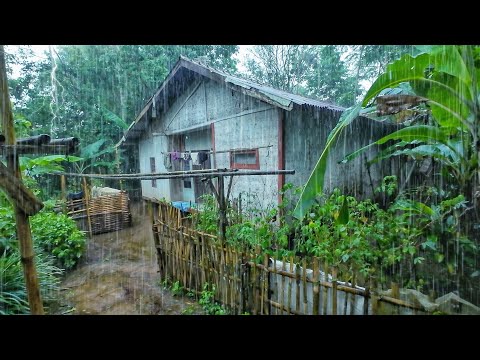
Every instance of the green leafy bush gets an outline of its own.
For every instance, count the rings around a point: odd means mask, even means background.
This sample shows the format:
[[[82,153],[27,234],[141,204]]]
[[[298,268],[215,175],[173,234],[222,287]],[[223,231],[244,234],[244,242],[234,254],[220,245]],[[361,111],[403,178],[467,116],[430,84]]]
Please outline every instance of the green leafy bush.
[[[61,265],[67,269],[73,268],[83,254],[86,246],[86,240],[84,232],[78,230],[75,221],[69,218],[67,215],[50,211],[42,211],[31,218],[32,232],[34,240],[42,249],[54,255],[58,260]]]

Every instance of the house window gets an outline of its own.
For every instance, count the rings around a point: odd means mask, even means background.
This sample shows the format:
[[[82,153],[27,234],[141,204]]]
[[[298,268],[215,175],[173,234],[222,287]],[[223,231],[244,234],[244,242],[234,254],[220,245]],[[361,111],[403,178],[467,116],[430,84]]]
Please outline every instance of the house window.
[[[257,149],[239,150],[235,150],[230,152],[230,165],[232,169],[260,169],[258,147]]]
[[[155,173],[156,169],[155,162],[155,157],[150,157],[150,167],[151,173]],[[152,187],[157,188],[156,179],[152,179]]]

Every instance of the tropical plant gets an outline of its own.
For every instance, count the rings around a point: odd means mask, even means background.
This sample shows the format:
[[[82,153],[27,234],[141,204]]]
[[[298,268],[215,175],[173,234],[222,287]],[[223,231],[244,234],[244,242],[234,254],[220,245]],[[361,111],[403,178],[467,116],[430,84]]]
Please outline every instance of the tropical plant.
[[[420,48],[423,52],[415,56],[407,54],[389,65],[386,72],[373,83],[361,103],[345,111],[334,129],[329,135],[326,145],[308,181],[296,206],[294,213],[298,218],[303,217],[314,200],[316,194],[322,190],[329,152],[341,132],[360,115],[366,115],[372,112],[372,103],[379,94],[397,86],[402,87],[411,94],[397,94],[392,97],[394,105],[387,109],[387,115],[403,112],[412,107],[422,107],[425,102],[432,120],[427,124],[415,124],[407,126],[372,143],[348,156],[345,161],[352,159],[370,146],[384,144],[392,140],[399,141],[382,153],[383,158],[391,156],[410,155],[416,159],[430,156],[452,171],[452,181],[457,181],[459,189],[476,208],[477,199],[475,195],[479,183],[480,175],[479,158],[480,150],[477,146],[480,135],[480,112],[479,85],[476,78],[480,68],[480,46],[425,46]],[[384,106],[376,111],[385,115]]]
[[[75,266],[84,253],[86,246],[86,238],[84,232],[78,230],[76,223],[65,214],[56,213],[48,210],[43,210],[39,213],[31,218],[33,240],[46,252],[55,256],[59,264],[66,269],[70,269]]]
[[[15,314],[27,314],[30,312],[25,285],[23,269],[21,262],[19,251],[15,243],[12,248],[4,250],[0,256],[0,315]],[[35,248],[35,260],[37,272],[39,279],[42,298],[46,306],[48,302],[55,299],[59,288],[60,280],[59,276],[64,272],[54,265],[55,259],[50,255],[44,254],[39,248]]]

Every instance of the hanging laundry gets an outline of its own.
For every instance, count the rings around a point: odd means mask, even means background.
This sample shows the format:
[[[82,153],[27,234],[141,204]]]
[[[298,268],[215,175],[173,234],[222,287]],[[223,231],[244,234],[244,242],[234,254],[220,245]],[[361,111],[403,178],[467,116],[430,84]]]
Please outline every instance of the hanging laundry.
[[[205,162],[208,158],[208,153],[206,152],[199,152],[198,154],[198,158],[199,164],[201,164]]]
[[[199,158],[199,153],[197,152],[193,152],[191,153],[192,165],[200,165]]]
[[[182,157],[184,161],[188,161],[191,160],[191,156],[189,152],[184,152],[186,153],[182,153]]]
[[[173,161],[178,160],[182,157],[181,156],[180,152],[174,151],[172,152],[171,153],[171,160]]]
[[[166,153],[165,155],[164,153],[164,166],[166,170],[171,170],[172,168],[171,154],[170,153]]]

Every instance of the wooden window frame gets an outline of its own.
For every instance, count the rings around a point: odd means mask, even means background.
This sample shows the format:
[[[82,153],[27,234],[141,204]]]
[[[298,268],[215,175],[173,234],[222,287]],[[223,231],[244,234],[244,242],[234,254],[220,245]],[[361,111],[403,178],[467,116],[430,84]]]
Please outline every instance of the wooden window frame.
[[[259,151],[258,147],[253,149],[249,149],[235,150],[230,151],[230,168],[233,169],[244,169],[259,170],[260,168],[259,155]],[[255,164],[249,164],[235,163],[234,160],[234,155],[237,154],[255,154],[255,158],[256,160]]]

